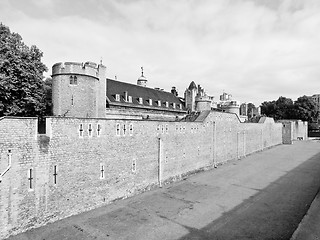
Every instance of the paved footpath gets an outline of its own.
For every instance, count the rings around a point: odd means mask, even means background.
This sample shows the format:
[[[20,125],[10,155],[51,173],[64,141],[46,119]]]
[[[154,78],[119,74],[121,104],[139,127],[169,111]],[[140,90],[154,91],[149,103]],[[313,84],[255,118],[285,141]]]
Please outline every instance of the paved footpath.
[[[149,239],[243,239],[290,239],[293,233],[308,210],[320,187],[320,141],[298,141],[291,145],[282,145],[256,153],[238,161],[232,161],[213,170],[196,174],[180,182],[174,183],[152,191],[81,214],[29,231],[9,239],[58,239]]]

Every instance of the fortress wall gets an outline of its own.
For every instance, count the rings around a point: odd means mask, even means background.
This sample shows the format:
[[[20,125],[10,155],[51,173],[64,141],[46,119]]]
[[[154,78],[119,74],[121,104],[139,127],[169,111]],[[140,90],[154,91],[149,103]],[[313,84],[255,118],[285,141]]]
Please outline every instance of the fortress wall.
[[[5,175],[1,176],[0,199],[0,239],[19,228],[20,226],[21,219],[29,221],[32,217],[35,209],[34,198],[35,192],[28,191],[28,181],[24,180],[28,178],[28,170],[34,165],[34,159],[37,154],[37,118],[17,118],[5,117],[0,119],[0,173]],[[32,206],[28,206],[30,202],[33,202]],[[4,173],[7,168],[8,172]]]
[[[201,122],[175,122],[119,119],[77,118],[47,118],[46,135],[36,135],[37,119],[17,119],[5,118],[0,121],[1,157],[1,170],[7,158],[7,148],[12,148],[12,167],[5,175],[1,184],[0,207],[0,238],[10,234],[14,234],[75,214],[109,203],[117,199],[134,195],[158,185],[160,180],[166,182],[192,172],[213,167],[213,162],[222,163],[228,160],[240,158],[255,151],[278,144],[282,142],[282,124],[276,124],[272,121],[258,124],[248,124],[240,123],[238,118],[235,114],[212,112]],[[29,189],[28,170],[33,169],[33,190]],[[161,170],[159,175],[159,157],[161,161]],[[89,124],[91,124],[91,136],[89,136]],[[100,175],[103,166],[104,178]],[[81,128],[83,137],[79,136]],[[98,125],[100,130],[98,135]]]

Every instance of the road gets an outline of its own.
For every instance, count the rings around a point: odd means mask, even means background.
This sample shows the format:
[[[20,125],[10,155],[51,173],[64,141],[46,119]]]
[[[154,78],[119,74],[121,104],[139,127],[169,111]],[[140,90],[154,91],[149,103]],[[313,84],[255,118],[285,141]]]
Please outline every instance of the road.
[[[139,195],[125,200],[121,200],[94,210],[64,219],[10,238],[15,240],[40,239],[56,240],[67,239],[156,239],[219,239],[223,240],[232,239],[290,239],[293,233],[306,213],[320,186],[320,141],[298,141],[291,145],[281,145],[251,155],[236,161],[231,161],[215,169],[190,176],[184,180]]]

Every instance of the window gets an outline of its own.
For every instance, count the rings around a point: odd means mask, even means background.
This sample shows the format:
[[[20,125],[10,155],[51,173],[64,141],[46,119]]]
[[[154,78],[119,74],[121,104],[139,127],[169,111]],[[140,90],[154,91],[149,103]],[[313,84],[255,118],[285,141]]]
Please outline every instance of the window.
[[[132,169],[131,169],[134,174],[136,171],[136,159],[133,159],[132,162]]]
[[[80,124],[79,127],[79,137],[83,137],[83,124]]]
[[[149,105],[152,106],[152,99],[149,99]]]
[[[54,165],[53,168],[53,182],[56,186],[57,182],[57,174],[58,176],[57,169],[57,165]]]
[[[120,136],[120,125],[118,122],[116,125],[116,135],[119,136]]]
[[[143,98],[141,97],[139,97],[139,104],[143,104]]]
[[[77,85],[77,77],[75,76],[70,76],[70,85]]]
[[[33,171],[34,170],[30,169],[28,171],[28,176],[29,186],[29,190],[33,190],[33,186],[34,188],[33,183],[33,178],[34,180],[33,175]]]
[[[91,137],[92,137],[92,125],[90,122],[88,125],[88,136]]]
[[[97,137],[100,137],[101,131],[101,124],[97,124]]]
[[[120,94],[116,94],[115,96],[115,100],[119,102],[120,100]]]
[[[164,125],[161,125],[162,135],[164,132]]]
[[[176,103],[173,103],[173,108],[176,108]]]
[[[168,133],[168,125],[166,123],[165,128],[166,133]]]
[[[123,126],[123,135],[125,135],[127,130],[125,123]]]
[[[165,102],[166,107],[169,107],[169,102]]]
[[[100,164],[100,179],[105,179],[105,172],[104,174],[105,169],[103,164],[101,162]]]
[[[161,107],[161,102],[162,101],[158,100],[158,106]]]
[[[133,125],[134,124],[130,123],[129,128],[129,135],[132,136],[133,134]]]
[[[180,109],[182,109],[182,104],[179,104]]]
[[[128,102],[132,103],[132,96],[128,96]]]

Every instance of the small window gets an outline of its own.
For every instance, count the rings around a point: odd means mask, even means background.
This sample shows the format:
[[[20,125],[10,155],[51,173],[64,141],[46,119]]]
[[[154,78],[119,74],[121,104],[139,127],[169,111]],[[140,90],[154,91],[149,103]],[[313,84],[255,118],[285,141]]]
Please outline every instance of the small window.
[[[97,124],[97,137],[100,137],[101,131],[101,124]]]
[[[182,109],[182,104],[179,104],[180,109]]]
[[[132,96],[128,96],[128,102],[132,103]]]
[[[161,107],[161,100],[158,100],[158,106]]]
[[[29,190],[33,190],[34,186],[33,185],[33,178],[34,180],[33,175],[33,169],[29,169],[28,172],[28,179],[29,185],[28,183],[29,187]]]
[[[166,133],[168,133],[168,125],[166,123],[165,128]]]
[[[88,136],[91,137],[92,137],[92,132],[93,128],[92,130],[92,125],[90,122],[88,125]]]
[[[127,130],[126,125],[125,123],[123,126],[123,135],[126,135]]]
[[[120,94],[116,94],[115,97],[116,101],[120,102]]]
[[[120,125],[118,122],[116,125],[116,135],[119,136],[120,136]]]
[[[143,104],[143,98],[141,97],[139,97],[139,104]]]
[[[176,103],[173,103],[173,107],[175,110],[176,106]]]
[[[169,102],[165,102],[166,107],[168,108],[169,106]]]
[[[105,169],[103,164],[101,162],[100,164],[100,179],[105,179],[105,172],[104,174]]]
[[[163,135],[164,132],[164,125],[161,125],[161,129]]]
[[[136,171],[136,159],[133,159],[132,162],[132,172],[135,173]]]
[[[77,85],[77,77],[75,76],[70,76],[69,80],[70,78],[70,85]]]
[[[79,127],[79,137],[83,137],[83,124],[80,124]]]
[[[57,177],[58,173],[56,172],[58,172],[57,165],[54,165],[53,168],[53,182],[55,186],[57,183]]]
[[[160,125],[157,126],[157,131],[160,131]]]
[[[133,134],[133,125],[134,124],[130,123],[129,128],[129,135],[132,136]]]
[[[149,105],[152,106],[152,99],[149,99]]]

